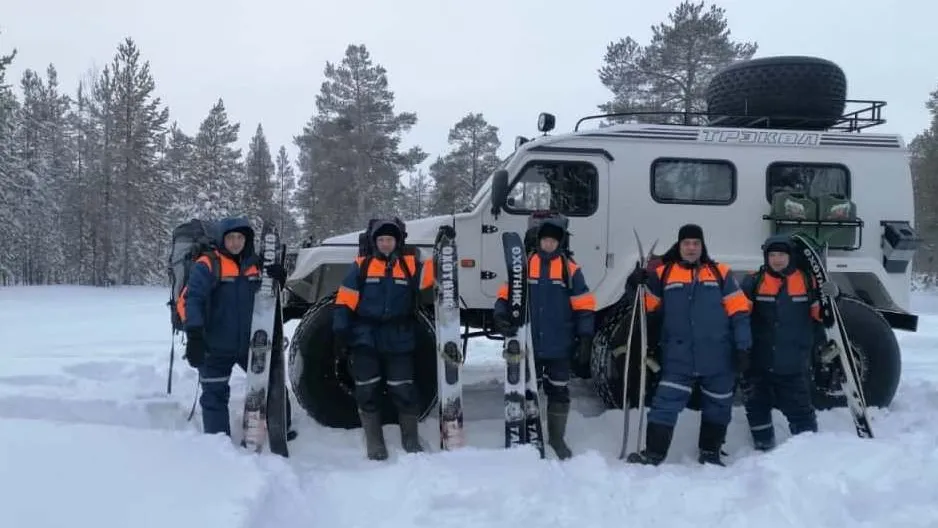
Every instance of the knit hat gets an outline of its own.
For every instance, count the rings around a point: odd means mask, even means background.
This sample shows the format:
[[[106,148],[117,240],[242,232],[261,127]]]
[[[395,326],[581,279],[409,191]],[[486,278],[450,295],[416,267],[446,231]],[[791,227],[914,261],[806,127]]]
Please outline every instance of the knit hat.
[[[679,242],[685,239],[698,239],[702,242],[704,241],[704,237],[702,228],[698,225],[694,224],[685,224],[679,229],[678,238],[678,242]]]

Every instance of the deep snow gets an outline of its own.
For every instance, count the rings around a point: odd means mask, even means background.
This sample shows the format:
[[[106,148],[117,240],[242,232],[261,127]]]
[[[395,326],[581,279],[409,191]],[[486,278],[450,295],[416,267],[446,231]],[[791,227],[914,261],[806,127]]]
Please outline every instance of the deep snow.
[[[169,528],[350,527],[548,526],[619,527],[631,523],[655,523],[662,526],[857,527],[938,527],[938,295],[915,292],[912,308],[922,316],[918,334],[897,332],[904,351],[902,384],[890,410],[871,410],[876,440],[857,439],[845,409],[820,413],[821,433],[789,439],[784,419],[776,413],[776,431],[781,444],[772,454],[755,454],[749,446],[745,417],[737,407],[727,443],[729,468],[702,467],[695,463],[698,412],[684,411],[667,464],[657,468],[626,466],[617,460],[622,420],[621,410],[602,412],[587,391],[578,390],[568,438],[577,456],[568,461],[540,460],[530,448],[511,453],[501,448],[500,358],[494,344],[484,340],[472,343],[466,375],[473,383],[466,391],[468,448],[452,453],[436,452],[436,421],[431,417],[421,424],[421,433],[434,452],[404,456],[395,426],[384,430],[393,456],[385,463],[365,461],[360,431],[321,429],[294,404],[294,421],[301,436],[291,444],[291,458],[246,454],[223,437],[207,437],[185,420],[195,392],[195,373],[177,355],[172,396],[165,395],[170,340],[166,288],[33,287],[0,289],[0,491],[0,525],[14,527],[152,527]],[[232,376],[232,420],[235,437],[240,435],[238,417],[243,398],[243,372]]]

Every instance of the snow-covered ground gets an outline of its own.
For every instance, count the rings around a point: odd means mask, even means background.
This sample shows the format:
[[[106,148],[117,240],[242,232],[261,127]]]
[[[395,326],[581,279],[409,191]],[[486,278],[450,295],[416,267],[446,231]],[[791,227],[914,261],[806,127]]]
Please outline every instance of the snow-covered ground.
[[[395,426],[385,428],[393,457],[385,463],[365,461],[360,431],[323,430],[294,405],[294,418],[300,437],[291,444],[291,458],[246,454],[225,438],[204,436],[186,418],[195,392],[195,373],[177,356],[172,396],[165,394],[170,342],[166,288],[123,288],[41,287],[0,289],[0,525],[14,528],[77,527],[114,528],[407,527],[594,527],[654,524],[670,527],[938,527],[938,296],[916,291],[913,308],[922,315],[919,333],[897,333],[904,348],[903,380],[891,410],[872,410],[876,440],[858,440],[845,409],[820,414],[821,433],[789,439],[783,417],[775,415],[780,447],[770,454],[755,454],[749,446],[745,418],[738,407],[727,443],[729,468],[704,467],[695,463],[698,413],[684,411],[667,465],[656,468],[628,466],[617,460],[622,414],[614,410],[599,414],[588,393],[580,391],[568,436],[577,456],[568,461],[540,460],[532,450],[503,450],[498,389],[501,364],[493,344],[480,341],[471,346],[467,373],[475,383],[466,393],[468,448],[457,452],[437,453],[435,419],[421,423],[421,433],[434,449],[423,455],[403,455]],[[237,413],[243,399],[243,373],[233,375],[233,426],[238,436]]]

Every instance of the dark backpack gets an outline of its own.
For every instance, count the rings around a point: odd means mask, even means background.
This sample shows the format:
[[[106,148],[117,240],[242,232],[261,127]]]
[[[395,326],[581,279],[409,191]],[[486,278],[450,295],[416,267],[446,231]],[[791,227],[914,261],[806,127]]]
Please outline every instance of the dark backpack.
[[[374,218],[370,219],[364,232],[359,235],[358,256],[364,257],[359,269],[357,285],[357,290],[361,292],[366,282],[368,269],[377,252],[376,248],[370,235],[375,223],[390,221],[397,225],[402,234],[402,246],[399,250],[400,257],[410,255],[415,257],[415,270],[410,270],[405,261],[401,258],[401,267],[405,277],[414,293],[414,311],[416,311],[419,301],[419,293],[414,275],[419,268],[420,264],[417,258],[417,247],[406,244],[407,233],[405,224],[398,216],[390,219],[382,218]]]
[[[215,234],[217,227],[214,223],[197,219],[193,219],[185,223],[179,225],[173,230],[169,258],[168,272],[171,289],[171,296],[168,303],[171,313],[171,322],[174,332],[185,330],[185,318],[184,307],[191,267],[197,259],[204,255],[210,259],[211,268],[214,272],[216,282],[220,280],[221,268],[218,256],[216,253]]]
[[[531,214],[528,219],[528,226],[525,232],[524,238],[525,252],[529,259],[538,250],[538,238],[537,233],[541,226],[546,220],[550,219],[558,221],[562,224],[565,235],[560,244],[560,252],[562,263],[562,280],[569,290],[573,290],[572,278],[569,273],[569,262],[576,262],[573,258],[573,252],[569,246],[570,235],[568,231],[569,222],[567,218],[557,213],[543,212],[537,212]]]

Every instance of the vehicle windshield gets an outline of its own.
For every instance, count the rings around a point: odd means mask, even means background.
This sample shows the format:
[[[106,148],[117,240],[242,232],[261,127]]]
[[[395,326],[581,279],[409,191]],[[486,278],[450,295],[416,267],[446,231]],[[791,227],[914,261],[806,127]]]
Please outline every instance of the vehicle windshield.
[[[468,204],[461,212],[471,212],[476,208],[484,196],[489,191],[493,179],[491,173],[490,175],[477,191]],[[504,168],[514,156],[515,152],[513,152],[495,167],[492,174],[496,171]]]

